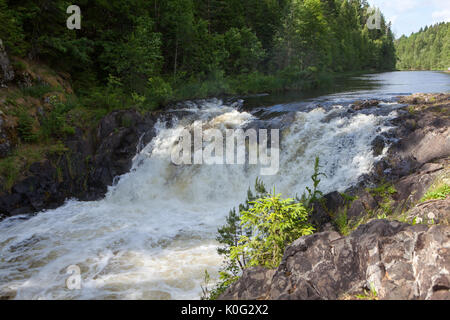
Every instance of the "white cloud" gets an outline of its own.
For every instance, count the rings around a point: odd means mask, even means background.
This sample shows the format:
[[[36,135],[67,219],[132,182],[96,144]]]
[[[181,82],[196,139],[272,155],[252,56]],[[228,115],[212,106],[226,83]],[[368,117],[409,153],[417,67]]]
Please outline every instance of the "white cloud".
[[[443,22],[450,22],[450,9],[448,9],[446,10],[440,11],[436,11],[432,13],[433,24],[434,23]]]

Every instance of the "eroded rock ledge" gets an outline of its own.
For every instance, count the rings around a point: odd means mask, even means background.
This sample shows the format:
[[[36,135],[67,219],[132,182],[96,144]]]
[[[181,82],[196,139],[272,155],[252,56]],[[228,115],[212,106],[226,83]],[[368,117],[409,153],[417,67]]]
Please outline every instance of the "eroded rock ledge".
[[[336,232],[325,232],[301,238],[292,244],[286,251],[280,267],[274,271],[261,268],[247,269],[240,280],[220,297],[225,300],[232,299],[254,300],[263,299],[344,299],[374,288],[379,299],[450,299],[450,278],[448,271],[450,264],[450,227],[441,225],[430,227],[423,225],[412,226],[394,221],[376,220],[359,227],[350,237],[342,237]]]
[[[418,94],[398,99],[406,105],[399,118],[394,121],[398,128],[387,137],[380,137],[384,140],[391,139],[391,147],[386,158],[376,164],[373,172],[365,177],[358,186],[346,191],[357,199],[351,202],[336,191],[325,196],[325,204],[316,205],[312,219],[320,233],[298,239],[285,252],[281,265],[276,269],[252,268],[245,270],[241,278],[221,296],[221,300],[306,299],[356,299],[371,292],[372,298],[409,300],[416,299],[450,299],[450,198],[420,202],[427,191],[437,180],[448,185],[450,181],[450,94],[431,95]],[[367,223],[361,225],[347,237],[341,235],[333,223],[333,217],[343,210],[347,213],[349,220],[366,219]],[[389,217],[385,220],[373,218],[379,212],[386,214],[386,196],[370,192],[370,188],[388,183],[395,192],[389,195]],[[377,107],[377,102],[359,103],[362,108]],[[395,221],[399,214],[406,223]]]

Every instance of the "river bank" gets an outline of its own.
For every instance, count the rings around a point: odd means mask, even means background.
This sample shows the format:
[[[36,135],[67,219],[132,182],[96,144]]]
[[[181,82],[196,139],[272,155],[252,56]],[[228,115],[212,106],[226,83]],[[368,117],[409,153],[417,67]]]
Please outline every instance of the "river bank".
[[[338,93],[280,105],[217,99],[181,103],[162,113],[143,114],[132,110],[112,111],[86,130],[76,131],[66,137],[77,149],[71,155],[80,164],[80,180],[74,179],[75,165],[64,156],[65,149],[54,150],[49,165],[62,164],[60,169],[43,170],[39,163],[23,188],[13,188],[20,193],[19,201],[26,201],[27,210],[31,210],[34,182],[47,179],[56,190],[69,190],[74,183],[81,192],[92,191],[97,201],[69,201],[55,209],[43,212],[30,219],[30,215],[14,217],[1,223],[0,241],[4,267],[0,274],[0,295],[17,299],[38,298],[61,299],[171,299],[198,299],[205,268],[214,274],[221,262],[216,252],[217,244],[214,240],[228,210],[239,203],[258,174],[254,168],[215,166],[196,166],[176,167],[170,163],[170,149],[179,129],[191,127],[200,118],[217,128],[235,127],[280,128],[284,133],[283,154],[280,175],[268,179],[267,185],[274,186],[284,195],[301,194],[310,183],[311,160],[320,155],[329,178],[322,180],[322,190],[328,193],[337,189],[341,192],[358,182],[358,177],[373,184],[359,188],[361,192],[368,188],[374,189],[370,196],[381,202],[389,187],[377,187],[376,177],[371,178],[370,167],[387,155],[387,146],[396,143],[398,119],[412,112],[397,104],[392,92],[403,92],[401,85],[412,79],[434,84],[429,90],[444,87],[447,83],[442,74],[426,73],[414,74],[388,73],[361,77],[358,86],[343,88]],[[87,286],[80,291],[67,291],[64,286],[66,267],[77,264],[83,271],[83,282]],[[335,227],[336,221],[324,215],[324,221],[316,221],[324,230]],[[348,217],[339,220],[342,234],[354,227]],[[114,174],[131,169],[115,184]],[[17,175],[19,183],[30,172],[24,169]],[[362,196],[354,201],[354,209],[365,203]],[[79,120],[76,113],[70,112],[69,120]],[[40,192],[37,199],[47,199],[48,194]],[[339,193],[330,193],[327,197],[332,201]],[[88,162],[88,179],[83,167]],[[30,213],[18,209],[15,214]],[[83,150],[90,150],[84,158]]]
[[[246,270],[240,280],[224,293],[220,299],[363,299],[439,299],[448,300],[450,296],[450,280],[446,271],[450,266],[449,238],[450,234],[450,94],[430,95],[417,94],[407,97],[400,97],[399,101],[405,104],[401,114],[394,122],[398,125],[395,131],[374,142],[374,152],[381,148],[385,139],[394,139],[387,156],[375,165],[375,170],[361,180],[359,185],[348,190],[345,196],[336,192],[325,196],[326,203],[317,205],[313,218],[321,232],[296,240],[286,251],[278,269],[251,268]],[[377,108],[378,101],[354,105],[354,109]]]
[[[1,78],[0,105],[0,218],[55,208],[63,204],[67,199],[76,198],[85,201],[101,199],[115,178],[131,170],[132,159],[138,151],[138,146],[142,147],[151,141],[155,133],[153,129],[156,122],[160,117],[165,122],[171,118],[171,114],[164,111],[177,104],[176,99],[203,98],[214,96],[221,96],[231,101],[238,101],[240,95],[262,92],[279,92],[305,90],[329,86],[332,81],[364,73],[358,72],[326,75],[311,71],[301,75],[289,74],[272,75],[252,74],[243,77],[213,80],[202,83],[187,83],[174,96],[160,98],[168,104],[163,110],[151,111],[153,107],[146,107],[137,101],[130,101],[106,88],[102,93],[88,99],[81,99],[75,95],[71,85],[71,75],[55,71],[43,64],[14,57],[10,60],[5,50],[1,47],[1,68],[7,76]]]

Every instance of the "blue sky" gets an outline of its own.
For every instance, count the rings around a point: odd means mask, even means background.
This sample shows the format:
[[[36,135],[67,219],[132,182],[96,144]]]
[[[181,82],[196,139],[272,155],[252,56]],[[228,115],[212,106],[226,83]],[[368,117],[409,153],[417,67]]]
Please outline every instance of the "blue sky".
[[[392,22],[392,28],[397,38],[401,36],[402,34],[409,35],[413,32],[417,32],[422,27],[440,22],[450,22],[450,0],[367,0],[373,6],[379,7],[387,20]]]

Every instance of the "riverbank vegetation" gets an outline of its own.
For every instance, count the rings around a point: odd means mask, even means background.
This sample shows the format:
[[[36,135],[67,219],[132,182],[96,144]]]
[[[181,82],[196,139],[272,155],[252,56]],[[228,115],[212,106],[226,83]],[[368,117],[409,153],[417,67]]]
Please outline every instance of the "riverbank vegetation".
[[[409,37],[403,36],[396,41],[396,48],[398,59],[397,68],[401,70],[447,70],[450,66],[450,22],[445,23],[441,23],[428,27],[423,28],[419,32],[411,34]]]
[[[43,158],[57,146],[64,146],[65,141],[79,128],[84,132],[95,127],[99,120],[113,110],[132,108],[144,112],[161,108],[175,101],[213,96],[279,92],[290,90],[308,90],[331,84],[334,78],[360,71],[375,71],[393,69],[396,62],[391,27],[381,18],[381,29],[369,30],[366,23],[371,15],[367,1],[327,0],[240,1],[232,0],[145,0],[77,1],[82,13],[81,30],[69,30],[66,26],[68,1],[22,0],[18,1],[0,0],[0,37],[10,58],[16,78],[0,91],[0,110],[3,114],[6,136],[1,142],[6,146],[0,157],[0,173],[9,176],[7,186],[11,185],[36,157],[29,154],[40,154]]]
[[[392,32],[382,17],[380,29],[369,30],[366,23],[371,15],[367,1],[327,0],[240,1],[232,0],[145,0],[78,1],[82,15],[80,31],[66,29],[67,7],[72,3],[62,0],[50,1],[30,0],[12,1],[0,0],[1,18],[0,36],[11,55],[45,62],[55,69],[71,75],[74,89],[78,95],[89,97],[84,102],[95,108],[100,108],[114,101],[154,109],[171,101],[227,94],[240,94],[289,90],[307,90],[329,81],[334,73],[362,70],[385,70],[394,68],[395,56]]]
[[[237,281],[244,270],[251,267],[262,267],[270,269],[277,268],[281,261],[286,247],[300,237],[315,233],[315,228],[309,219],[314,207],[322,200],[323,194],[318,188],[320,181],[320,177],[325,174],[320,172],[319,157],[315,161],[314,173],[311,178],[313,183],[312,188],[307,187],[302,197],[283,199],[281,194],[277,194],[275,189],[271,192],[267,191],[266,187],[262,181],[257,179],[254,187],[255,193],[249,188],[246,202],[238,207],[238,211],[234,208],[230,212],[225,225],[218,229],[217,241],[221,244],[217,252],[224,257],[224,264],[220,272],[220,280],[211,288],[209,273],[205,272],[205,283],[203,287],[203,299],[216,299],[228,288]]]

